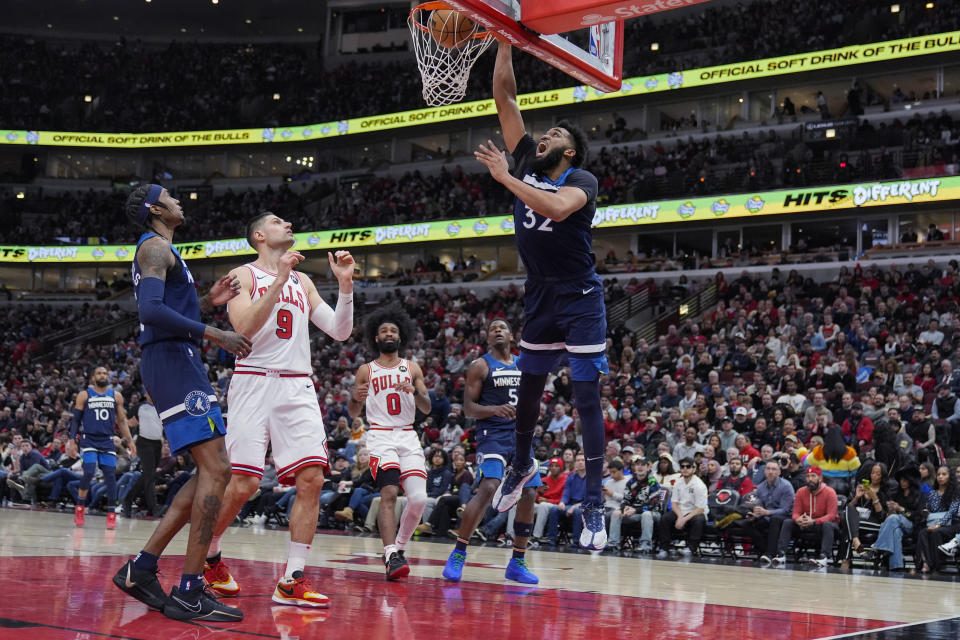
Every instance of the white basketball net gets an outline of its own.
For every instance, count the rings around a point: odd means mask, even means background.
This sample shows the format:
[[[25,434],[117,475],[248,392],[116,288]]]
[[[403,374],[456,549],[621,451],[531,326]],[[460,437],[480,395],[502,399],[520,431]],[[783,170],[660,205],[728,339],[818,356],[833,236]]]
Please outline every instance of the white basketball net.
[[[429,106],[443,106],[461,101],[465,96],[471,68],[478,58],[493,42],[494,37],[475,23],[468,36],[460,31],[460,47],[443,47],[432,35],[430,26],[434,10],[445,10],[450,8],[439,2],[428,2],[413,8],[408,19],[414,50],[423,84],[422,96]],[[457,14],[449,14],[447,21],[452,22]],[[450,32],[458,31],[450,25]]]

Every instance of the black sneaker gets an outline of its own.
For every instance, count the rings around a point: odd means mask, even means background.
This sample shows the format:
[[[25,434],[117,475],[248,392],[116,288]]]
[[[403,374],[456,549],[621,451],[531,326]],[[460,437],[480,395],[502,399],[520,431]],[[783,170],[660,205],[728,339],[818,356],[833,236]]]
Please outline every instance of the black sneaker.
[[[137,569],[131,559],[113,576],[113,582],[119,589],[153,609],[162,611],[167,602],[167,596],[157,577],[158,571],[155,567],[153,570],[145,570]]]
[[[385,571],[387,580],[396,580],[400,578],[405,577],[411,572],[403,551],[398,551],[391,554],[389,558],[385,558]]]
[[[174,587],[171,591],[163,610],[164,615],[175,620],[202,620],[212,622],[239,622],[244,618],[241,609],[224,605],[208,593],[205,588],[201,588],[198,600],[194,601],[182,597],[178,587]]]

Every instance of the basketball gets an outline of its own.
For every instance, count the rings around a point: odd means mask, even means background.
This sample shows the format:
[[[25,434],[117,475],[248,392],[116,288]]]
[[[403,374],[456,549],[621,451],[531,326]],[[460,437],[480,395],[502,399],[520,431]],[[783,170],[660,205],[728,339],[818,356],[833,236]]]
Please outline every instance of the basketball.
[[[473,21],[457,12],[452,10],[434,10],[430,19],[430,32],[435,41],[441,46],[447,48],[457,48],[463,46],[472,34],[475,27]]]

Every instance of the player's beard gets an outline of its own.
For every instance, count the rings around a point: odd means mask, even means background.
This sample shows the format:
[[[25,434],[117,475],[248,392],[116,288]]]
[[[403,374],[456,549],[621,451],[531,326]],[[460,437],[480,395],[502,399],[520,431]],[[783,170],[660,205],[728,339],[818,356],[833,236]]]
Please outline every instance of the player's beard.
[[[531,167],[536,174],[542,175],[556,168],[562,160],[565,149],[556,148],[552,150],[542,157],[533,159]]]
[[[399,348],[399,342],[395,341],[385,341],[377,340],[376,342],[378,349],[381,353],[396,353]]]

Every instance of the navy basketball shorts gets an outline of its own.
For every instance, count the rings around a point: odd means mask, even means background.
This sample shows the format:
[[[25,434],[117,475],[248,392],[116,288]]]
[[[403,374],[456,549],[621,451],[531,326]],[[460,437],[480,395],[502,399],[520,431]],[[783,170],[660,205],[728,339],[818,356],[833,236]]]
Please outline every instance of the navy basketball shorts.
[[[144,384],[153,400],[164,427],[164,431],[172,452],[176,454],[188,452],[192,447],[212,439],[224,437],[226,430],[218,401],[211,386],[197,346],[189,342],[167,341],[147,345],[143,349],[141,359],[141,373]]]
[[[601,280],[594,274],[584,279],[559,282],[547,282],[528,279],[525,284],[524,307],[524,325],[521,335],[518,368],[524,373],[543,375],[553,371],[568,357],[572,381],[595,381],[600,373],[609,373],[606,355],[606,313]]]
[[[476,436],[477,448],[477,466],[484,478],[502,479],[507,465],[513,457],[516,439],[515,425],[509,424],[496,427],[478,427]],[[529,487],[537,487],[543,485],[539,473],[533,476],[524,486]]]
[[[96,464],[102,467],[116,467],[116,452],[112,438],[108,436],[94,438],[86,436],[81,436],[78,441],[78,446],[83,464]]]

